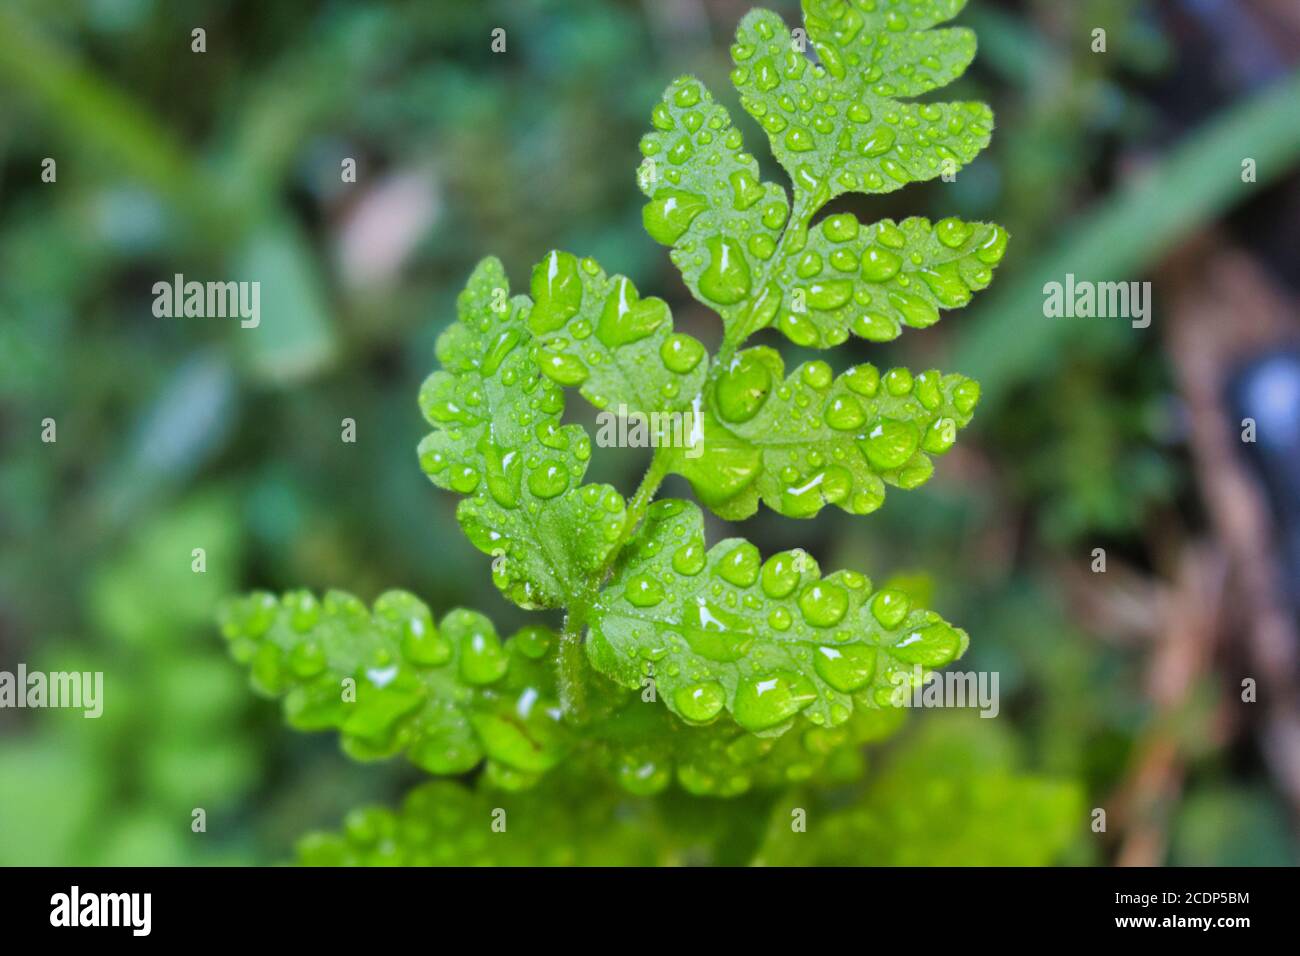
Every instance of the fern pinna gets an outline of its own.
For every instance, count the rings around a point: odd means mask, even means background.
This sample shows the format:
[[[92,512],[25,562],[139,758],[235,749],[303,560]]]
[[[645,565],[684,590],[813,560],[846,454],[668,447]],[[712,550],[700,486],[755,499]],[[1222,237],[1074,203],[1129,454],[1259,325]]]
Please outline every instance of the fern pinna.
[[[406,592],[384,593],[371,608],[345,593],[246,596],[225,609],[224,632],[259,690],[283,697],[287,720],[300,729],[336,728],[351,756],[369,760],[399,754],[433,775],[461,774],[485,764],[474,792],[445,781],[419,790],[403,812],[368,811],[343,834],[309,840],[305,858],[319,862],[452,862],[489,852],[428,837],[454,828],[486,789],[560,788],[594,775],[646,796],[676,784],[692,795],[729,796],[809,778],[897,724],[895,689],[962,655],[968,636],[896,589],[878,589],[858,570],[823,574],[810,554],[798,549],[767,556],[740,537],[707,544],[700,506],[655,496],[668,473],[684,476],[702,505],[724,520],[745,519],[762,505],[785,516],[807,519],[829,505],[859,516],[881,507],[888,487],[913,488],[925,482],[973,414],[980,387],[960,374],[858,365],[836,374],[820,359],[787,371],[778,350],[745,345],[758,330],[773,327],[798,346],[829,350],[853,335],[878,343],[933,324],[987,286],[1008,242],[1002,227],[957,219],[860,222],[849,213],[813,218],[843,193],[880,194],[959,170],[989,142],[993,115],[984,103],[916,101],[961,75],[976,51],[970,30],[937,27],[957,14],[966,0],[804,0],[805,29],[794,36],[775,13],[755,9],[741,21],[731,53],[741,105],[764,129],[791,186],[763,181],[726,109],[693,76],[675,80],[652,111],[639,174],[647,233],[666,247],[694,297],[720,316],[725,334],[716,355],[674,327],[668,306],[589,258],[552,250],[534,267],[526,294],[512,293],[500,262],[485,258],[470,277],[418,401],[433,430],[418,447],[421,466],[436,485],[461,496],[456,517],[472,544],[489,556],[500,593],[521,608],[563,610],[562,630],[533,625],[503,640],[483,614],[455,609],[436,622],[426,605]],[[691,413],[694,444],[659,442],[644,480],[629,499],[612,486],[582,483],[593,448],[586,429],[562,421],[569,387],[597,407],[639,416]],[[407,833],[376,851],[379,831]]]

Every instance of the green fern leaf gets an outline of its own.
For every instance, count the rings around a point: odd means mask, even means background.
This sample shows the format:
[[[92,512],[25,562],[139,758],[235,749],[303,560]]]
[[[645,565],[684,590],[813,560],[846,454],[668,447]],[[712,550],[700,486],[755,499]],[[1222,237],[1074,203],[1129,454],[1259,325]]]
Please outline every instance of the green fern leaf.
[[[534,302],[527,323],[536,338],[537,358],[542,372],[562,386],[580,386],[582,394],[596,407],[644,415],[688,408],[702,387],[708,366],[705,347],[689,335],[673,332],[671,315],[666,303],[656,298],[640,298],[633,284],[625,276],[607,276],[593,259],[580,260],[568,253],[553,250],[533,271],[531,289]]]
[[[397,812],[376,805],[355,810],[348,815],[341,833],[312,833],[298,842],[298,862],[310,866],[527,866],[654,865],[664,862],[662,850],[643,808],[635,815],[624,812],[619,795],[599,788],[560,783],[515,800],[484,788],[472,789],[446,780],[426,783],[410,792]]]
[[[960,12],[965,0],[804,0],[814,61],[774,13],[753,10],[738,27],[731,78],[791,179],[791,188],[764,181],[726,110],[692,76],[676,79],[654,108],[638,174],[646,232],[666,246],[692,294],[722,317],[723,342],[712,360],[698,340],[675,331],[668,306],[590,260],[555,250],[533,269],[529,296],[512,296],[500,261],[483,259],[458,299],[458,318],[437,341],[440,366],[422,385],[419,405],[434,429],[419,446],[420,463],[435,485],[462,495],[456,517],[474,546],[493,556],[493,581],[524,609],[564,608],[564,633],[529,627],[503,643],[486,617],[454,610],[435,627],[426,606],[402,591],[381,596],[372,612],[350,595],[253,595],[229,605],[222,622],[232,650],[264,693],[284,696],[289,723],[304,729],[336,728],[348,753],[365,760],[402,754],[432,773],[462,773],[486,764],[473,789],[441,782],[417,789],[398,812],[372,808],[353,814],[341,834],[312,836],[300,851],[307,863],[568,863],[678,860],[646,840],[654,815],[628,830],[625,797],[663,795],[674,782],[689,794],[727,797],[797,784],[847,783],[862,775],[861,746],[898,728],[906,691],[965,652],[968,636],[893,587],[874,590],[865,575],[846,570],[822,577],[815,561],[799,548],[762,559],[755,546],[737,537],[705,547],[703,514],[693,503],[653,500],[668,473],[685,475],[704,504],[724,519],[747,518],[761,503],[789,517],[811,517],[829,504],[858,515],[880,508],[887,486],[918,487],[971,419],[980,388],[962,375],[859,364],[836,376],[826,361],[805,362],[788,374],[779,352],[741,346],[769,325],[800,346],[829,350],[853,335],[878,343],[930,325],[989,285],[1009,239],[998,225],[918,218],[862,224],[848,213],[812,220],[828,201],[845,192],[882,193],[958,170],[988,144],[993,117],[985,104],[909,102],[958,78],[975,54],[973,33],[938,27]],[[593,443],[583,427],[564,423],[564,387],[576,387],[596,408],[634,415],[691,414],[690,445],[676,448],[651,426],[655,455],[641,485],[628,501],[609,485],[582,485]],[[869,820],[848,812],[824,829],[836,844],[856,837],[882,845],[920,817],[890,818],[891,803]],[[1005,776],[976,785],[976,809],[1014,814],[1057,799],[1000,802]],[[535,787],[519,827],[488,826],[511,791]],[[771,860],[791,850],[773,842]]]
[[[927,455],[945,452],[973,409],[978,386],[958,376],[891,370],[879,398],[855,393],[820,364],[807,365],[784,381],[781,361],[769,350],[734,351],[755,331],[773,325],[798,346],[830,349],[854,335],[877,343],[894,339],[904,327],[926,328],[988,286],[1008,244],[1007,231],[994,224],[912,218],[861,224],[852,214],[835,214],[810,227],[812,217],[829,199],[848,191],[879,193],[960,169],[988,143],[993,117],[983,103],[902,103],[944,85],[962,73],[975,52],[974,34],[964,29],[930,29],[959,13],[963,0],[810,0],[804,5],[808,32],[820,62],[814,64],[775,13],[753,10],[738,27],[732,76],[745,108],[767,131],[774,154],[792,178],[793,204],[780,186],[759,183],[757,166],[727,114],[692,76],[675,80],[652,113],[652,132],[643,138],[639,183],[650,199],[643,212],[649,235],[672,247],[672,257],[696,298],[717,311],[724,323],[724,342],[696,406],[704,453],[666,452],[665,467],[688,478],[701,502],[729,521],[752,515],[760,501],[788,517],[811,517],[829,502],[858,515],[880,507],[886,484],[916,488],[933,470]],[[859,366],[841,378],[851,382],[871,366]]]
[[[929,27],[956,16],[965,0],[805,0],[806,25],[821,64],[812,64],[777,14],[761,9],[752,11],[741,21],[732,50],[732,81],[742,96],[742,106],[765,128],[775,156],[814,209],[844,192],[886,193],[907,184],[939,177],[946,168],[956,173],[988,144],[993,124],[992,113],[984,103],[906,103],[899,100],[942,86],[961,74],[975,54],[975,35],[965,29],[930,31]]]
[[[919,733],[900,740],[881,772],[868,779],[851,801],[831,801],[809,791],[790,796],[774,814],[758,863],[779,866],[1041,866],[1062,862],[1062,856],[1086,831],[1082,789],[1071,781],[1028,773],[1018,768],[1012,740],[992,722],[966,715],[933,714],[916,726]],[[794,803],[807,811],[807,832],[792,833],[788,807]]]
[[[564,391],[540,373],[534,358],[528,316],[531,304],[526,296],[509,297],[508,281],[499,261],[490,257],[479,264],[458,301],[459,318],[439,339],[437,350],[443,369],[432,374],[421,387],[420,405],[428,421],[437,428],[419,445],[420,464],[436,485],[467,495],[456,514],[472,544],[494,557],[492,577],[504,594],[523,608],[562,607],[587,587],[591,576],[602,567],[623,527],[625,504],[615,489],[607,485],[580,485],[590,457],[591,439],[580,425],[563,425]]]
[[[754,545],[732,538],[705,550],[702,513],[693,504],[669,499],[653,504],[643,526],[624,551],[618,571],[592,610],[588,651],[593,667],[624,686],[637,687],[650,667],[665,705],[687,723],[704,724],[729,711],[739,725],[752,733],[774,735],[787,731],[799,713],[815,725],[833,727],[847,720],[855,706],[891,706],[901,681],[951,662],[966,650],[967,636],[928,611],[913,608],[902,591],[873,591],[861,573],[843,571],[821,578],[815,561],[802,550],[777,554],[764,563]]]
[[[757,160],[743,150],[742,136],[724,107],[714,102],[707,88],[687,75],[672,83],[652,112],[654,132],[643,137],[640,148],[645,157],[638,171],[638,184],[651,201],[643,208],[643,222],[650,237],[673,248],[671,256],[696,299],[719,313],[730,336],[740,341],[746,333],[741,328],[755,312],[770,319],[781,302],[781,290],[760,280],[759,266],[775,259],[791,209],[784,189],[777,184],[760,182]]]
[[[591,727],[585,745],[598,764],[628,792],[642,797],[662,793],[674,782],[688,793],[699,796],[735,797],[755,789],[778,788],[823,777],[836,784],[856,780],[863,772],[861,745],[883,739],[897,730],[906,712],[898,708],[859,708],[843,723],[834,727],[818,726],[804,720],[800,727],[778,737],[753,735],[725,716],[702,726],[686,724],[662,706],[635,698]]]
[[[826,349],[844,342],[851,333],[869,341],[882,342],[897,338],[903,327],[925,328],[938,322],[941,311],[961,308],[992,281],[992,272],[1005,254],[1008,236],[1000,226],[948,218],[932,225],[928,218],[912,217],[897,223],[887,219],[862,227],[855,217],[848,213],[826,217],[810,231],[808,242],[795,258],[789,286],[792,307],[779,313],[776,327],[797,346]]]
[[[716,382],[714,400],[704,406],[701,431],[704,454],[694,457],[675,447],[667,453],[668,468],[690,480],[698,498],[725,520],[740,520],[754,513],[760,499],[771,509],[789,517],[811,518],[828,503],[854,514],[867,514],[882,505],[887,484],[906,489],[921,485],[934,473],[930,455],[943,455],[953,446],[958,431],[969,423],[979,394],[978,383],[957,374],[942,376],[934,369],[914,375],[901,367],[882,373],[867,362],[834,377],[825,361],[805,362],[786,378],[780,353],[764,347],[743,350]]]
[[[345,752],[358,760],[376,760],[400,754],[432,774],[461,774],[489,758],[502,780],[523,780],[552,768],[571,746],[555,698],[553,672],[545,658],[555,638],[546,628],[528,627],[503,643],[489,619],[468,610],[451,610],[436,627],[427,606],[409,593],[391,590],[377,599],[372,613],[353,595],[331,590],[321,601],[308,592],[290,592],[281,601],[262,591],[228,602],[221,614],[222,629],[235,659],[249,667],[252,685],[264,695],[282,697],[286,722],[300,730],[338,729]]]

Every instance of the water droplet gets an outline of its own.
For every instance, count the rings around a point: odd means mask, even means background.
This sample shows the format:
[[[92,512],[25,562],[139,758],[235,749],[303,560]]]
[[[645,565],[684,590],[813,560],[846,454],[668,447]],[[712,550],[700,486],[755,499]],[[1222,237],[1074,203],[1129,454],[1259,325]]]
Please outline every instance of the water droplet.
[[[536,688],[529,687],[524,689],[513,703],[501,701],[500,710],[489,712],[478,711],[470,714],[470,722],[488,757],[514,771],[530,774],[542,773],[552,768],[564,755],[565,743],[558,707],[544,705]]]
[[[694,106],[700,101],[700,90],[698,86],[692,82],[686,81],[676,91],[673,98],[676,105],[684,109]]]
[[[894,146],[896,139],[896,134],[891,127],[882,125],[875,128],[872,132],[862,143],[859,148],[862,154],[869,157],[878,157],[890,151]]]
[[[951,309],[960,308],[970,301],[972,294],[960,274],[958,265],[954,262],[944,264],[938,267],[921,270],[919,274],[941,305]]]
[[[854,366],[843,374],[842,381],[854,392],[868,398],[876,396],[879,384],[879,373],[875,366],[869,363]]]
[[[969,415],[977,405],[980,395],[980,387],[977,381],[970,379],[965,379],[953,389],[953,401],[955,406],[962,414]]]
[[[528,483],[529,489],[534,496],[545,499],[553,498],[565,491],[569,484],[569,474],[564,465],[559,461],[552,460],[541,463],[536,469],[531,471],[528,477]]]
[[[856,644],[852,645],[818,647],[814,652],[814,667],[818,675],[835,690],[845,693],[856,691],[870,682],[875,670],[877,650],[873,647]]]
[[[519,343],[522,337],[518,328],[510,327],[500,332],[488,348],[483,360],[481,369],[484,377],[491,377],[495,374],[500,365]]]
[[[663,791],[671,782],[672,776],[671,766],[665,763],[658,763],[652,759],[643,759],[633,753],[620,758],[616,772],[617,780],[624,790],[636,796],[645,797],[652,796]]]
[[[419,666],[438,666],[450,660],[452,650],[450,644],[439,635],[427,617],[417,615],[406,619],[401,645],[404,656]]]
[[[836,465],[815,473],[798,485],[791,484],[782,489],[779,511],[791,517],[800,518],[813,517],[826,501],[832,503],[842,500],[852,486],[852,478],[846,470]],[[796,476],[793,480],[801,480]]]
[[[308,640],[294,646],[288,657],[288,663],[290,668],[297,677],[304,679],[314,677],[325,670],[327,663],[326,655],[320,643],[314,640]]]
[[[976,251],[977,258],[982,262],[988,265],[996,265],[1003,258],[1008,240],[1008,233],[1001,226],[993,225],[990,230],[988,237],[980,244]]]
[[[942,220],[935,225],[934,230],[936,236],[943,245],[953,249],[959,248],[967,242],[973,233],[973,228],[961,220],[955,217],[950,217]]]
[[[793,312],[785,312],[778,321],[778,327],[787,337],[794,344],[807,347],[813,345],[818,341],[819,335],[817,327],[807,315]]]
[[[851,395],[844,395],[833,398],[827,405],[824,416],[827,426],[840,431],[851,431],[860,427],[866,420],[865,412],[860,402]]]
[[[876,240],[881,244],[889,248],[896,250],[904,248],[906,241],[906,237],[902,230],[893,222],[889,220],[884,220],[876,224]]]
[[[856,317],[852,324],[853,333],[869,341],[880,342],[891,341],[899,336],[901,329],[899,322],[891,316],[879,312],[867,311]]]
[[[624,590],[624,596],[627,601],[634,606],[642,608],[654,606],[662,602],[664,595],[661,585],[651,576],[647,574],[635,575],[627,581]]]
[[[836,243],[840,243],[853,240],[857,237],[859,230],[858,220],[851,214],[839,214],[828,217],[823,223],[822,228],[824,234],[829,241]]]
[[[692,602],[688,600],[683,609],[681,630],[692,651],[709,660],[720,662],[733,662],[745,656],[753,642],[754,636],[751,621],[701,598],[697,598]]]
[[[321,610],[320,605],[314,595],[307,591],[288,592],[284,597],[284,605],[289,614],[290,625],[297,633],[306,633],[316,626],[319,621]]]
[[[768,597],[779,599],[786,597],[795,589],[801,578],[799,567],[807,558],[802,551],[785,551],[773,555],[764,563],[761,573],[761,585],[764,592]]]
[[[825,361],[815,360],[802,365],[800,376],[804,383],[813,389],[822,390],[828,387],[833,380],[833,373],[829,365]]]
[[[660,356],[666,368],[677,374],[686,374],[696,367],[705,354],[704,346],[694,338],[683,333],[676,333],[666,338],[660,348]]]
[[[471,684],[484,685],[492,683],[504,676],[508,668],[508,660],[499,637],[494,632],[477,625],[461,636],[460,649],[459,673],[462,679]]]
[[[740,245],[732,238],[714,235],[706,241],[706,247],[710,256],[710,263],[698,278],[699,291],[708,299],[722,305],[734,304],[744,299],[749,293],[751,286],[750,270]]]
[[[880,168],[893,179],[898,182],[904,184],[911,182],[913,178],[903,164],[892,158],[886,158],[881,161]]]
[[[823,270],[823,260],[819,253],[810,249],[801,256],[796,265],[796,274],[801,278],[807,279],[819,275]]]
[[[657,298],[639,299],[637,292],[630,280],[620,276],[615,279],[615,287],[607,299],[602,311],[596,333],[598,339],[609,348],[615,348],[638,341],[649,336],[669,319],[669,311],[666,303]]]
[[[672,558],[672,564],[675,571],[686,576],[693,576],[697,574],[704,568],[706,560],[705,550],[703,541],[697,540],[682,546],[675,551]]]
[[[785,139],[785,146],[793,152],[807,152],[813,150],[816,144],[812,132],[806,129],[798,126],[792,126],[787,133]]]
[[[891,471],[904,465],[914,454],[919,443],[919,436],[915,425],[910,422],[883,418],[873,426],[866,437],[860,440],[859,444],[869,463],[878,471]]]
[[[758,549],[753,544],[746,542],[739,545],[722,558],[717,567],[719,575],[729,582],[739,587],[749,587],[757,580],[760,568],[760,557]]]
[[[537,358],[538,366],[545,375],[558,384],[565,386],[577,386],[588,378],[590,369],[575,355],[553,351],[549,349],[540,349]]]
[[[730,175],[729,180],[734,190],[733,201],[734,208],[741,211],[746,210],[764,197],[765,191],[763,187],[748,170],[741,169],[735,171]]]
[[[900,314],[904,322],[915,328],[926,328],[939,320],[939,313],[937,307],[929,301],[916,294],[891,291],[888,297],[890,303]]]
[[[800,595],[798,602],[801,613],[808,623],[816,627],[830,627],[842,620],[848,608],[848,593],[837,585],[826,582],[818,582],[808,585]]]
[[[548,628],[538,625],[524,626],[511,637],[512,644],[525,656],[533,660],[540,660],[545,656],[553,643],[554,635]]]
[[[668,151],[667,156],[670,162],[676,165],[681,165],[687,162],[694,154],[694,147],[689,136],[682,136]]]
[[[720,378],[714,391],[719,413],[724,420],[735,423],[747,422],[757,414],[771,390],[772,378],[768,366],[752,351],[739,354],[731,366]]]
[[[519,501],[519,489],[522,476],[523,463],[522,458],[518,452],[502,448],[494,442],[484,442],[483,446],[489,492],[497,503],[507,509],[517,508]]]
[[[757,258],[765,261],[771,258],[776,250],[776,242],[772,237],[766,234],[756,234],[750,237],[747,245],[750,252]]]
[[[801,711],[816,699],[816,690],[811,681],[796,672],[779,671],[764,677],[743,679],[737,687],[733,711],[736,722],[750,732],[759,732],[779,725]]]
[[[808,289],[806,300],[809,307],[822,311],[828,311],[836,309],[844,305],[852,298],[853,290],[853,285],[851,281],[844,279],[835,279],[827,281],[815,283]]]
[[[583,291],[578,261],[571,253],[553,251],[533,269],[530,291],[535,302],[529,317],[529,327],[536,334],[544,334],[558,330],[580,309]]]
[[[789,213],[789,205],[784,201],[775,201],[765,206],[762,215],[762,223],[769,229],[775,231],[781,229],[784,224]]]
[[[943,622],[936,622],[927,626],[908,631],[890,650],[891,656],[908,664],[918,664],[924,667],[940,667],[952,661],[961,650],[961,638],[957,631]]]
[[[855,102],[850,105],[846,112],[847,118],[852,122],[860,124],[864,124],[869,122],[873,119],[871,110],[865,103],[859,102]]]
[[[652,239],[664,245],[672,245],[686,232],[692,221],[709,206],[705,197],[686,191],[664,187],[656,193],[654,199],[643,208],[643,226]]]
[[[955,443],[958,426],[954,419],[941,416],[931,423],[924,436],[922,446],[925,450],[933,454],[945,454]]]
[[[751,57],[755,51],[754,45],[739,42],[732,45],[730,52],[734,62],[743,62]]]
[[[893,397],[902,397],[911,393],[913,386],[913,377],[908,369],[899,367],[891,369],[885,373],[882,380],[887,392]]]
[[[694,723],[703,723],[711,720],[721,712],[725,702],[725,695],[722,687],[717,682],[709,681],[679,688],[674,695],[674,702],[678,713],[684,720]]]
[[[892,630],[898,627],[907,616],[911,608],[911,601],[905,592],[894,589],[883,589],[871,598],[870,609],[872,614],[882,627]]]
[[[878,284],[887,281],[897,275],[902,266],[902,258],[895,253],[872,245],[863,253],[862,262],[862,273],[865,280]]]
[[[479,471],[468,465],[456,465],[451,471],[449,482],[451,489],[462,494],[472,493],[478,486],[480,479]]]

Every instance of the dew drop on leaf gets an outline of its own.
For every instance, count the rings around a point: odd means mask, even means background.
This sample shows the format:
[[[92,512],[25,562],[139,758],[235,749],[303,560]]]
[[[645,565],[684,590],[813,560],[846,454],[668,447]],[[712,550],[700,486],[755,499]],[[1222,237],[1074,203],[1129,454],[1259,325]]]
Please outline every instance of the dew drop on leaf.
[[[848,693],[857,690],[869,683],[874,674],[877,650],[873,647],[857,644],[839,646],[820,646],[814,652],[814,667],[818,675],[837,691]]]
[[[783,671],[762,677],[744,679],[737,684],[733,713],[737,723],[751,732],[758,732],[776,727],[797,714],[816,699],[816,691],[811,681],[802,675],[791,671]]]
[[[752,280],[748,263],[738,242],[732,238],[721,236],[713,236],[706,241],[706,248],[710,257],[709,264],[700,275],[698,282],[700,291],[706,298],[721,305],[730,305],[740,302],[749,294]]]
[[[711,720],[721,712],[725,702],[724,690],[717,682],[709,681],[678,688],[673,698],[677,711],[685,720],[695,723],[703,723]]]

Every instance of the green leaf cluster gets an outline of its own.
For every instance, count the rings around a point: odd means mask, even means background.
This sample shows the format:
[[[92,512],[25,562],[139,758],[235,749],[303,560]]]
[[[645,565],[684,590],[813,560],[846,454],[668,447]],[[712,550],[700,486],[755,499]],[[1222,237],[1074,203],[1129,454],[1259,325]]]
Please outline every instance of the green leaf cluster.
[[[775,13],[754,10],[740,23],[731,53],[741,105],[761,126],[790,184],[766,183],[726,109],[693,76],[676,79],[653,109],[638,175],[647,233],[666,247],[693,296],[720,317],[724,336],[715,354],[675,327],[668,305],[587,257],[552,250],[533,268],[526,294],[512,292],[501,262],[484,258],[458,298],[458,316],[436,343],[439,365],[420,390],[419,405],[432,430],[419,445],[419,464],[435,485],[460,496],[456,519],[472,544],[491,558],[491,576],[504,597],[521,608],[564,615],[502,639],[482,613],[455,609],[439,620],[413,595],[390,591],[369,607],[348,594],[252,594],[226,607],[223,631],[261,692],[283,697],[286,719],[300,730],[335,729],[349,755],[365,760],[401,755],[433,775],[461,775],[484,766],[474,790],[439,781],[414,791],[400,811],[360,811],[341,835],[308,840],[302,858],[310,863],[602,862],[627,834],[605,845],[589,836],[609,814],[595,800],[572,820],[557,795],[574,780],[640,797],[667,793],[674,782],[688,794],[735,797],[750,791],[852,779],[862,772],[861,745],[898,727],[894,690],[961,656],[968,636],[895,588],[877,588],[858,570],[822,574],[814,557],[798,549],[765,556],[744,538],[707,542],[704,513],[695,502],[655,498],[668,473],[684,475],[704,508],[729,521],[766,508],[792,518],[811,518],[829,504],[856,515],[879,509],[889,486],[908,490],[924,483],[974,414],[979,385],[961,374],[857,364],[836,374],[826,360],[808,361],[787,374],[779,351],[745,342],[769,326],[800,347],[831,350],[852,335],[877,343],[932,325],[988,285],[1008,243],[1002,227],[957,219],[860,222],[849,213],[813,218],[844,192],[879,194],[958,170],[988,144],[993,119],[985,104],[915,100],[960,76],[976,50],[970,30],[937,27],[958,13],[965,0],[805,0],[805,30],[794,36]],[[568,388],[595,407],[648,422],[657,448],[641,485],[628,497],[610,485],[583,483],[594,447],[589,432],[565,418]],[[497,793],[531,788],[539,795],[510,842],[493,842],[487,816]],[[632,837],[627,859],[643,860],[645,848]],[[568,850],[547,856],[547,834]],[[673,430],[673,416],[689,416],[690,428]]]

